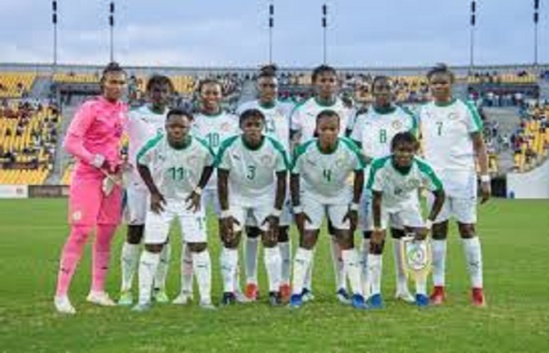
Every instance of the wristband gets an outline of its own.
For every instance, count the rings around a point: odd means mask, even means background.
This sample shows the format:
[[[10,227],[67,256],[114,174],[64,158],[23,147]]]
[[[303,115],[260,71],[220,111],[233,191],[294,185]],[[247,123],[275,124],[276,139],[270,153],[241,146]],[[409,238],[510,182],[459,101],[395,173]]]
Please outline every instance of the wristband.
[[[100,154],[95,154],[97,155],[94,155],[93,159],[91,162],[92,165],[97,168],[101,168],[105,161],[105,157],[104,156]]]
[[[198,186],[192,191],[195,193],[199,195],[202,195],[203,189],[199,186]]]
[[[427,219],[425,223],[425,228],[429,230],[431,230],[433,223],[433,221],[429,219]]]
[[[221,219],[223,219],[231,217],[232,215],[230,210],[222,210],[220,216]]]
[[[359,209],[359,204],[357,203],[353,203],[355,202],[351,203],[349,208],[350,208],[351,211],[358,211]]]
[[[273,210],[271,212],[271,216],[273,216],[279,218],[281,216],[282,212],[282,210],[281,209],[273,208]]]
[[[304,211],[302,206],[300,205],[296,205],[298,206],[293,206],[293,213],[296,214],[303,213],[303,211]]]
[[[489,175],[485,174],[487,175],[481,175],[480,178],[481,182],[490,182],[490,180],[491,180]]]

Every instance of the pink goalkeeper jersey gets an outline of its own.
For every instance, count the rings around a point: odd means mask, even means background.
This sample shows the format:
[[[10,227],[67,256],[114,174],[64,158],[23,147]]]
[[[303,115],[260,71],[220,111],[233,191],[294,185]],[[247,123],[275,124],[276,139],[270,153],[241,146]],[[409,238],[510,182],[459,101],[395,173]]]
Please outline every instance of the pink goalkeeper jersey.
[[[92,164],[96,155],[100,154],[108,161],[110,165],[117,165],[121,163],[120,152],[120,144],[127,118],[126,119],[127,105],[120,101],[114,103],[110,102],[103,97],[99,96],[84,103],[77,111],[68,129],[64,142],[64,149],[78,159],[75,171],[75,175],[80,176],[94,176],[101,177],[104,175],[96,168]]]

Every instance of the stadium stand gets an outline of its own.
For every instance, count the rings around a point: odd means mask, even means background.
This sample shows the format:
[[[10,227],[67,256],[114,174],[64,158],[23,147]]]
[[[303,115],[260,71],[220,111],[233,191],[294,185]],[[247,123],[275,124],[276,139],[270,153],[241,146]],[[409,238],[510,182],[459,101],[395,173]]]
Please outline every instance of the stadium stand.
[[[0,98],[17,98],[26,97],[28,94],[36,77],[36,73],[20,72],[2,72],[0,75]]]
[[[521,122],[515,133],[511,137],[511,142],[513,146],[514,156],[514,169],[519,172],[524,172],[530,170],[540,164],[548,156],[549,140],[549,123],[548,119],[549,115],[549,104],[546,103],[541,105],[536,103],[526,108],[522,113]]]
[[[38,102],[9,102],[5,101],[0,108],[0,183],[23,184],[43,184],[50,170],[55,157],[56,144],[58,139],[58,127],[62,116],[55,105],[44,105]]]

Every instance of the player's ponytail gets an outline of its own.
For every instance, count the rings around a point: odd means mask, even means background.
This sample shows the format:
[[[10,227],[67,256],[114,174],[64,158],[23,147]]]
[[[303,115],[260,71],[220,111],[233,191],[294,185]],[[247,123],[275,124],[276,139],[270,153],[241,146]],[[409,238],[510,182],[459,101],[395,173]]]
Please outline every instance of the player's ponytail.
[[[126,74],[125,70],[116,62],[110,62],[103,70],[101,75],[100,82],[101,89],[103,89],[104,83],[106,79],[107,74],[112,73],[122,73]]]

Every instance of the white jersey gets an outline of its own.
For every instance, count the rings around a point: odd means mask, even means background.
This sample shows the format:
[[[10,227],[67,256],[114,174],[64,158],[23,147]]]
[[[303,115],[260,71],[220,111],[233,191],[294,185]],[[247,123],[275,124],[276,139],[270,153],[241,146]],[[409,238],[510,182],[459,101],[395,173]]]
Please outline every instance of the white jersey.
[[[194,116],[194,121],[192,130],[194,135],[204,140],[213,151],[216,156],[222,143],[222,142],[228,138],[236,135],[240,133],[239,122],[236,116],[222,111],[218,114],[214,115],[208,115],[203,113],[199,113]],[[207,187],[212,189],[217,187],[217,178],[215,172],[208,183]]]
[[[260,202],[259,200],[274,199],[276,188],[276,172],[288,171],[289,163],[285,151],[280,142],[268,136],[264,136],[263,143],[259,148],[252,150],[246,146],[241,135],[230,138],[224,141],[217,156],[217,168],[229,171],[229,197],[232,202],[246,206],[253,206]]]
[[[415,118],[409,111],[397,106],[391,106],[391,108],[384,111],[376,109],[372,107],[366,112],[357,116],[355,122],[354,128],[351,135],[351,139],[361,144],[364,155],[373,159],[383,157],[391,154],[391,141],[396,134],[402,132],[409,131],[417,136],[417,123]]]
[[[132,166],[136,166],[136,161],[137,155],[141,148],[151,139],[160,134],[164,133],[167,113],[169,109],[167,109],[162,113],[157,113],[151,110],[150,105],[144,105],[142,106],[130,111],[128,114],[127,132],[129,141],[128,156],[129,161]],[[144,189],[146,188],[139,175],[136,168],[133,168],[131,177],[133,186]]]
[[[437,172],[446,171],[452,171],[475,172],[475,156],[473,144],[472,134],[478,132],[482,132],[482,122],[477,110],[472,104],[455,99],[449,104],[443,106],[432,102],[428,103],[421,107],[419,115],[424,157],[433,167]]]
[[[198,138],[191,136],[190,144],[181,149],[176,149],[170,146],[166,137],[162,134],[148,141],[138,154],[137,159],[138,164],[143,165],[148,167],[150,171],[154,182],[162,195],[167,199],[179,201],[184,201],[189,194],[195,189],[199,182],[204,168],[208,166],[213,166],[214,162],[214,158],[213,151],[208,147],[206,142]]]
[[[237,115],[239,115],[243,112],[250,109],[256,109],[262,112],[265,116],[265,127],[264,131],[266,135],[274,138],[280,142],[286,151],[289,151],[290,143],[290,116],[293,109],[293,104],[285,103],[278,101],[272,106],[266,107],[268,106],[263,105],[257,100],[253,101],[247,102],[239,106],[237,110]]]
[[[312,139],[297,147],[295,154],[292,172],[293,175],[300,175],[301,187],[301,192],[323,204],[338,204],[351,202],[352,198],[352,185],[347,181],[355,171],[364,169],[365,165],[357,145],[351,140],[344,137],[339,137],[336,150],[328,154],[321,152],[318,147],[318,139]]]
[[[316,119],[319,113],[325,110],[333,110],[340,116],[340,136],[345,136],[345,131],[352,125],[352,110],[346,107],[340,98],[336,98],[335,104],[329,105],[320,104],[316,98],[317,97],[312,97],[296,107],[292,113],[290,125],[291,130],[299,133],[300,137],[299,143],[303,143],[313,138],[316,126]]]
[[[416,197],[419,188],[423,186],[432,191],[443,190],[442,182],[429,164],[418,157],[414,157],[411,167],[408,171],[404,172],[396,168],[393,164],[392,154],[381,158],[375,159],[371,165],[367,188],[373,191],[382,192],[383,196],[382,204],[384,209],[391,211],[401,210],[407,207],[413,207],[417,204]],[[415,201],[414,205],[409,203]]]

